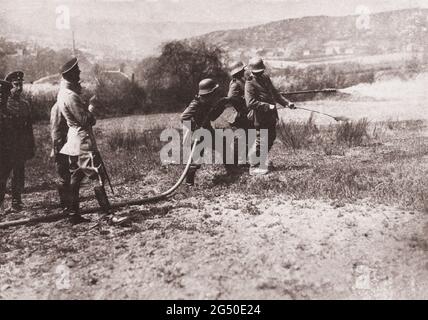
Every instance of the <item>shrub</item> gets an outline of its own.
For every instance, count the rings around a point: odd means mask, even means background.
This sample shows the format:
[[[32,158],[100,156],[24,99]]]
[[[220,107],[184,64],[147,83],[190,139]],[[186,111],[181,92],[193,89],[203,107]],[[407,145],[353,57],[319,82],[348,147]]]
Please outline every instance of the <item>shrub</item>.
[[[96,82],[94,93],[97,97],[102,107],[101,113],[105,116],[114,116],[141,113],[148,110],[144,110],[144,104],[146,97],[145,90],[136,83],[129,79],[127,79],[125,75],[119,72],[111,73],[106,73],[102,71],[100,67],[96,65],[93,71]]]
[[[131,151],[138,150],[156,154],[161,149],[160,134],[161,129],[157,129],[140,132],[133,128],[124,130],[122,127],[114,128],[107,138],[107,144],[112,151],[122,150]]]
[[[36,93],[24,91],[23,94],[23,98],[28,101],[32,109],[32,114],[34,121],[49,120],[50,118],[50,113],[52,106],[56,103],[57,97],[56,93],[52,92],[40,92]]]
[[[369,139],[368,130],[369,121],[365,118],[356,122],[352,121],[341,122],[341,123],[337,125],[336,132],[336,139],[338,143],[344,143],[350,147],[361,146],[363,143],[365,138]]]
[[[304,147],[308,147],[311,143],[315,135],[319,133],[319,128],[315,125],[312,114],[311,115],[307,122],[294,122],[296,121],[288,122],[280,121],[277,127],[278,137],[286,146],[295,150],[300,149]]]
[[[218,47],[213,45],[209,45],[202,41],[174,41],[165,44],[159,57],[146,59],[139,64],[136,72],[148,93],[149,103],[159,111],[181,111],[184,105],[188,104],[197,92],[198,84],[203,78],[214,78],[220,85],[225,95],[229,79],[227,72],[223,68],[223,51]]]

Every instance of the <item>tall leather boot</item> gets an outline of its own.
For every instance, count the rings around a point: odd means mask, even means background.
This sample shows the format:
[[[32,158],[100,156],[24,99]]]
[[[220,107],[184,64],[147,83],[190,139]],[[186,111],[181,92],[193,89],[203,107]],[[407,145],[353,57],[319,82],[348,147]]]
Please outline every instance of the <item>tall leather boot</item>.
[[[95,195],[98,202],[103,212],[107,214],[110,213],[111,206],[109,201],[104,187],[102,186],[98,186],[94,188]]]
[[[80,215],[79,208],[79,192],[80,186],[79,184],[75,185],[73,183],[70,187],[70,203],[69,208],[70,222],[73,224],[78,224],[83,223],[91,221],[89,220],[84,218]]]
[[[194,186],[196,171],[195,169],[189,169],[189,170],[186,176],[186,180],[185,183],[190,186]]]
[[[69,208],[71,205],[71,195],[70,188],[66,186],[60,185],[58,186],[57,187],[57,191],[59,196],[60,202],[60,207],[64,209]]]

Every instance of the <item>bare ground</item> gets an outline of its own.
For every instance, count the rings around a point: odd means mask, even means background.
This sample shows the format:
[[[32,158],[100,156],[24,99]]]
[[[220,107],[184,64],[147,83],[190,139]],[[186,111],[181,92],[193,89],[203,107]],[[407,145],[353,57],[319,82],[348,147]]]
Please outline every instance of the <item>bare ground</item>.
[[[374,205],[362,201],[352,204],[341,204],[312,200],[293,201],[281,196],[265,199],[229,193],[210,200],[197,196],[156,206],[133,207],[119,214],[129,218],[125,225],[113,227],[103,222],[98,228],[90,229],[94,224],[71,227],[66,221],[2,231],[1,236],[4,243],[1,259],[0,297],[4,299],[75,299],[132,299],[303,299],[332,298],[336,299],[363,298],[388,299],[428,298],[428,218],[423,212],[405,211],[382,205]]]
[[[278,142],[273,152],[278,169],[266,177],[254,178],[245,173],[236,177],[225,177],[219,168],[204,168],[198,175],[197,188],[189,189],[183,186],[171,200],[157,204],[128,208],[115,214],[126,219],[122,225],[111,225],[104,221],[97,225],[98,214],[90,216],[92,223],[73,227],[66,221],[0,230],[0,299],[193,299],[392,299],[428,299],[428,195],[427,191],[428,155],[428,128],[426,124],[390,123],[381,128],[383,138],[365,146],[336,151],[328,155],[318,149],[290,151]],[[148,161],[143,151],[124,158],[111,151],[106,160],[114,178],[128,166],[118,168],[115,162],[126,160],[131,172],[135,168],[143,172],[133,180],[116,180],[117,195],[114,201],[143,196],[164,190],[176,180],[182,168],[144,167]],[[57,197],[50,183],[55,172],[46,171],[48,158],[40,156],[32,164],[28,192],[24,197],[29,210],[23,214],[0,217],[1,221],[54,213],[51,207]],[[95,203],[88,188],[84,193],[89,205]],[[100,122],[100,132],[114,121]]]

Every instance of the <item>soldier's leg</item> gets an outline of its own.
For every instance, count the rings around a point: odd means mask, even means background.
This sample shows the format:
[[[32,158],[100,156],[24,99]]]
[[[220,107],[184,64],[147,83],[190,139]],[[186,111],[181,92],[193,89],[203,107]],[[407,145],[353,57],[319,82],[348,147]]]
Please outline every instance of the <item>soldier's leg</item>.
[[[12,170],[13,166],[13,162],[9,159],[3,155],[2,155],[1,159],[0,168],[0,213],[3,209],[5,196],[6,194],[7,182]]]
[[[275,141],[277,136],[276,131],[276,126],[273,126],[268,128],[268,150],[270,151]]]
[[[24,190],[25,184],[25,162],[23,161],[18,160],[13,167],[12,172],[11,186],[12,196],[12,209],[18,211],[22,210],[22,196],[21,196]]]
[[[70,209],[72,215],[79,215],[79,196],[80,186],[82,181],[85,176],[84,172],[82,170],[79,165],[79,157],[72,156],[68,159],[70,159],[70,171],[71,175],[70,186],[70,205],[69,209]]]
[[[58,177],[57,180],[57,190],[59,195],[60,201],[60,206],[63,208],[67,208],[70,204],[71,199],[70,196],[70,182],[71,178],[69,157],[65,155],[61,154],[56,154],[55,158],[56,169]]]
[[[220,152],[222,157],[222,162],[226,170],[227,174],[236,174],[236,166],[238,162],[238,140],[235,136],[233,141],[228,145],[228,139],[224,135],[220,135],[215,132],[213,134],[213,144],[212,142],[213,151]],[[215,150],[216,141],[222,140],[222,150]]]
[[[201,165],[196,163],[200,156],[202,158],[204,154],[203,149],[200,155],[196,155],[194,154],[191,161],[192,161],[192,163],[189,168],[188,173],[187,172],[185,183],[189,186],[194,186],[196,173],[201,167]],[[200,140],[198,143],[198,144],[202,142],[204,140]],[[193,140],[192,143],[192,147],[194,143],[194,141]]]
[[[250,166],[253,168],[259,167],[260,163],[259,161],[260,153],[260,130],[259,128],[257,129],[253,129],[256,130],[256,134],[252,135],[253,141],[250,141],[250,139],[249,140],[250,147],[249,152],[249,158]],[[249,137],[250,138],[250,134]]]

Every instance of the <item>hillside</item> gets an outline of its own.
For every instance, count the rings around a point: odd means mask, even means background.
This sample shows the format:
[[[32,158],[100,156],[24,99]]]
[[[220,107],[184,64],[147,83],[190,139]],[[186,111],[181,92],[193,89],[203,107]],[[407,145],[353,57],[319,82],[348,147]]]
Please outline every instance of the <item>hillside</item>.
[[[389,54],[399,52],[420,52],[428,46],[427,39],[428,9],[408,9],[406,10],[392,11],[373,14],[367,17],[357,16],[334,17],[324,16],[309,17],[283,20],[244,29],[213,32],[200,37],[209,42],[220,45],[233,57],[247,57],[255,54],[273,59],[290,59],[299,60],[327,56]]]

